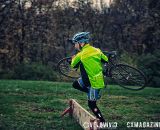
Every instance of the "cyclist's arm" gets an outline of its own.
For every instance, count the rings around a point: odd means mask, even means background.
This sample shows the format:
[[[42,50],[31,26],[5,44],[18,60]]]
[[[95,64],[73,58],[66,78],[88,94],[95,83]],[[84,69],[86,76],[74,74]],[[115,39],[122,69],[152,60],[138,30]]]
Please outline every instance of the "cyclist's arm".
[[[102,53],[104,52],[101,52],[101,62],[106,63],[108,62],[108,57],[107,56]]]
[[[76,54],[78,55],[72,57],[71,67],[76,68],[79,66],[80,60],[80,53]]]

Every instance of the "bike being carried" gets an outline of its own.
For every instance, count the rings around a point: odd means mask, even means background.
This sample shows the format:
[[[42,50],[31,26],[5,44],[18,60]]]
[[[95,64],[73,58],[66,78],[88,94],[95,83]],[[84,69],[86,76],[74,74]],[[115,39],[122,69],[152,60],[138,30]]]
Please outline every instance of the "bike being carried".
[[[126,64],[122,64],[117,62],[117,52],[115,51],[108,52],[106,51],[102,51],[104,55],[106,55],[108,58],[108,62],[104,62],[104,64],[102,64],[103,72],[104,76],[109,78],[113,79],[114,82],[120,86],[127,89],[134,90],[140,90],[145,88],[147,82],[146,77],[142,71],[136,68]],[[75,79],[81,77],[81,75],[80,70],[78,65],[76,68],[72,68],[70,64],[71,64],[72,56],[68,57],[66,57],[62,59],[58,62],[58,66],[57,66],[60,73],[61,74],[67,77]],[[87,34],[86,36],[88,36]]]
[[[78,79],[74,81],[72,86],[76,89],[86,93],[88,97],[88,105],[89,107],[95,115],[100,121],[101,122],[105,122],[105,120],[100,110],[97,105],[97,99],[98,101],[101,97],[101,92],[105,87],[104,76],[109,77],[111,77],[117,83],[122,87],[134,90],[138,90],[144,88],[146,81],[144,74],[139,70],[130,66],[122,64],[118,64],[115,62],[116,53],[114,52],[103,52],[99,49],[94,47],[89,44],[90,40],[90,33],[88,32],[82,32],[75,34],[71,40],[74,45],[75,49],[79,51],[75,56],[65,58],[59,61],[58,66],[59,72],[65,76],[73,78],[77,78]],[[103,65],[104,62],[104,67]]]

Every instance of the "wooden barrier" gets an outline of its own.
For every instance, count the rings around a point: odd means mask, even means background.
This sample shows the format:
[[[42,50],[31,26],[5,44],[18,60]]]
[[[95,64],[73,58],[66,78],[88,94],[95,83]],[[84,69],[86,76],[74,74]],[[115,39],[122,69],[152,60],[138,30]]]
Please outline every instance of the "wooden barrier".
[[[62,117],[68,113],[69,113],[70,116],[76,119],[76,120],[81,126],[84,130],[98,130],[99,120],[95,117],[92,115],[79,104],[73,99],[72,98],[69,102],[69,106],[70,105],[61,115]]]

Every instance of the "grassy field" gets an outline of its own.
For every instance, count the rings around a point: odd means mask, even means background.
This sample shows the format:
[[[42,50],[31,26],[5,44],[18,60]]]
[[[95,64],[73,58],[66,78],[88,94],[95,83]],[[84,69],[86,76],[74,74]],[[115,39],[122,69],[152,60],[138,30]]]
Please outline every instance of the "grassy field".
[[[76,99],[82,106],[89,110],[87,106],[86,94],[73,89],[71,86],[71,83],[65,83],[42,81],[30,81],[8,80],[0,80],[0,129],[9,130],[14,130],[12,129],[21,130],[57,130],[82,130],[82,128],[78,125],[74,119],[72,119],[68,116],[61,118],[60,115],[63,111],[68,105],[68,99],[72,98]],[[118,129],[126,130],[126,122],[133,121],[142,121],[146,122],[151,121],[160,121],[160,88],[146,88],[140,91],[134,91],[126,90],[117,86],[109,85],[106,91],[104,91],[101,99],[98,104],[104,116],[108,122],[118,122]]]

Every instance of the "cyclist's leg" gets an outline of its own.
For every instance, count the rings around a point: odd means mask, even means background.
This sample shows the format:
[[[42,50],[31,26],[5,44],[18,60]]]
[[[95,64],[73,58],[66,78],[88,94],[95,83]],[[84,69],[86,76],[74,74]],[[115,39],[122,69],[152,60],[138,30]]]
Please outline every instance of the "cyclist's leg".
[[[84,84],[82,80],[82,78],[77,79],[79,80],[74,81],[72,86],[76,89],[80,90],[80,91],[88,93],[88,89]]]
[[[105,121],[102,115],[100,110],[99,109],[96,104],[97,100],[100,99],[101,94],[100,96],[99,93],[100,95],[99,91],[100,93],[100,89],[95,89],[90,87],[88,94],[88,105],[89,107],[95,115],[100,121],[101,122],[105,122]]]

